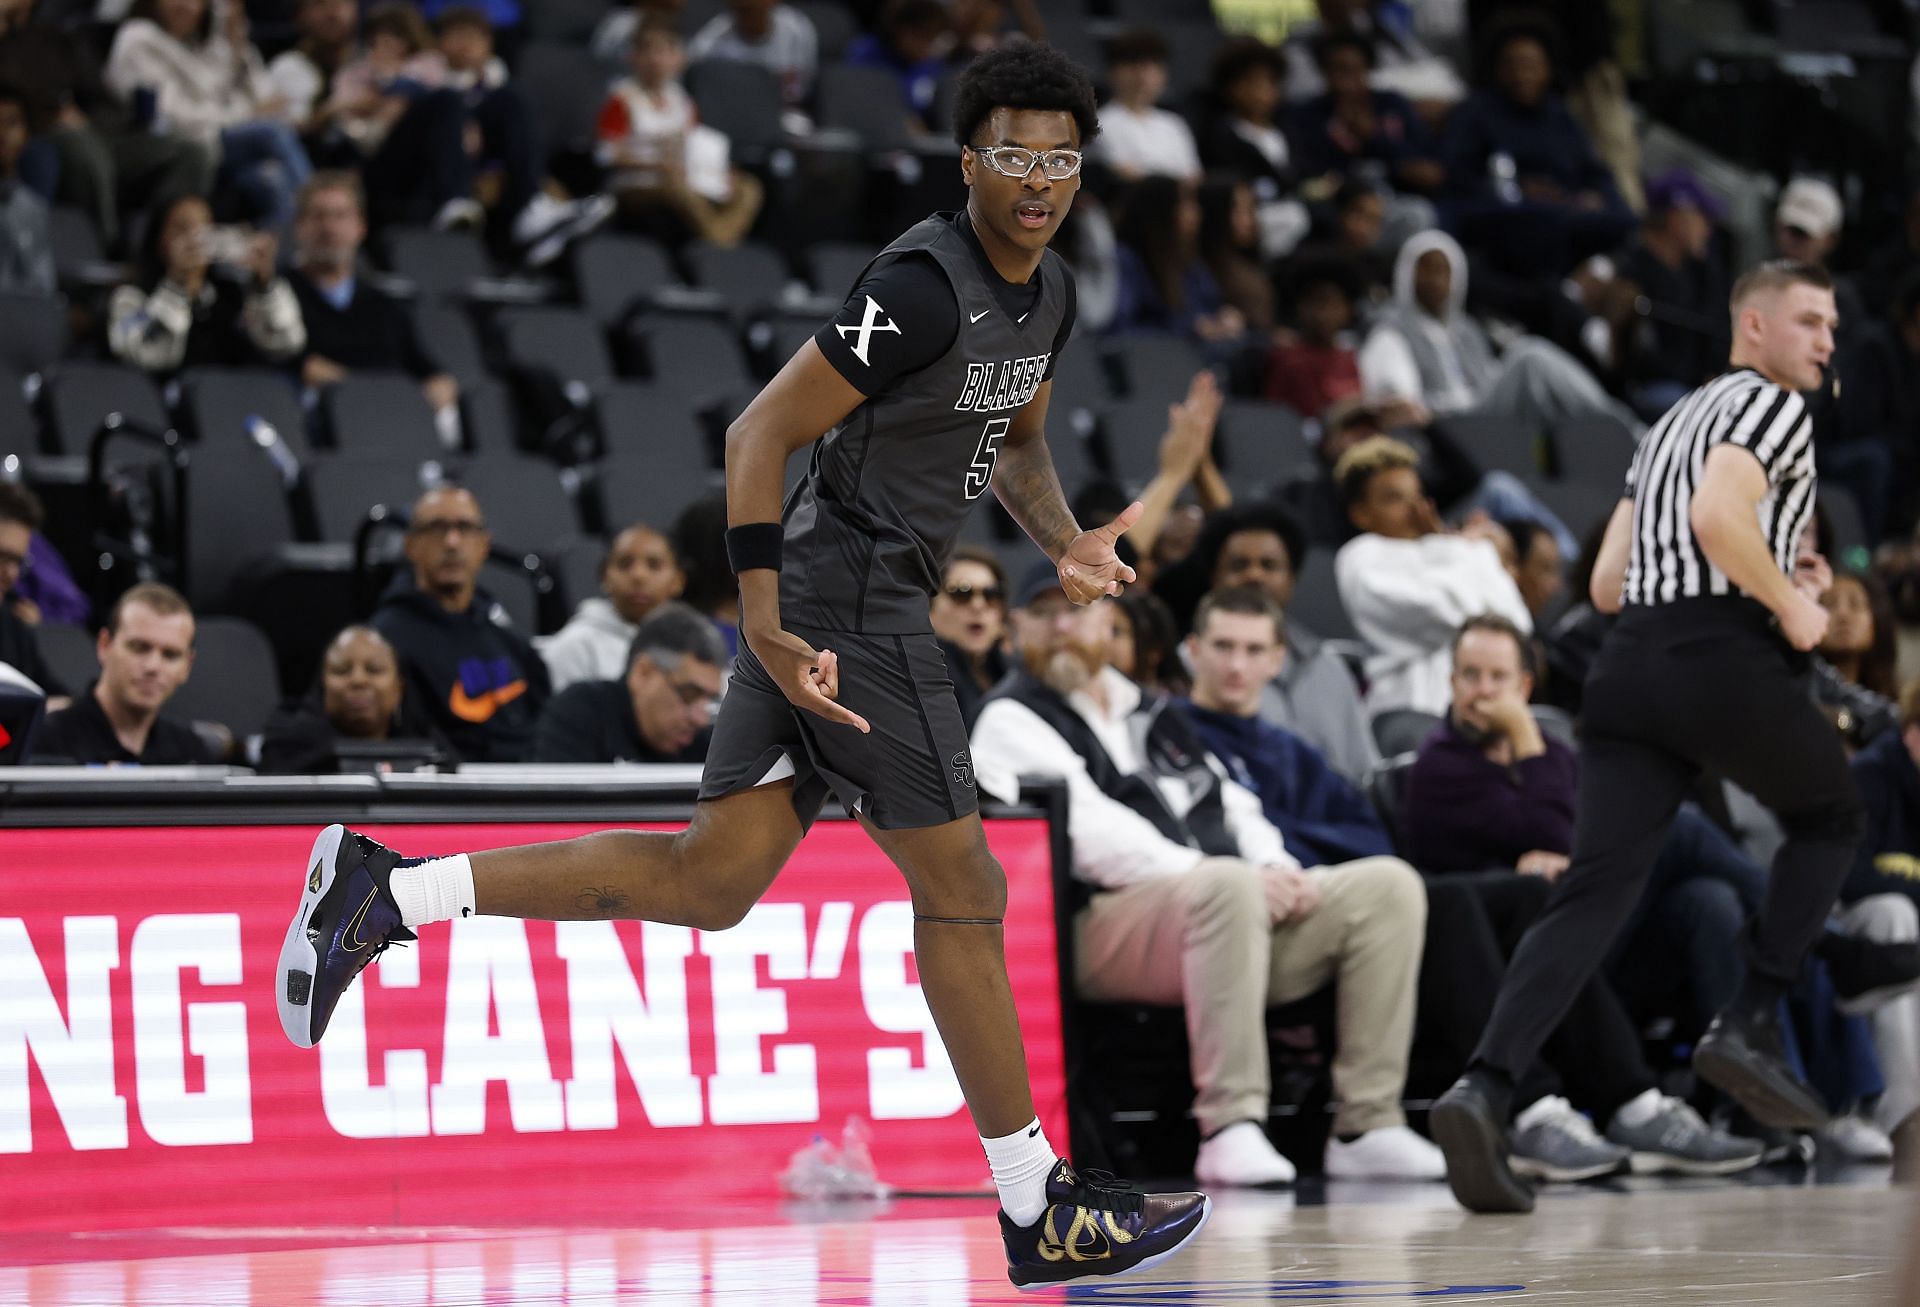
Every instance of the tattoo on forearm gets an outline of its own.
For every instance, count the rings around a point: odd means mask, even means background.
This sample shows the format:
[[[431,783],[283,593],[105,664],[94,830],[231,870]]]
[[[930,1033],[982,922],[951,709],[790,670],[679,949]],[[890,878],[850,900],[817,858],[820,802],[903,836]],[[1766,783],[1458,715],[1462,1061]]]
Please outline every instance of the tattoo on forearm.
[[[624,915],[629,903],[629,898],[624,892],[612,887],[590,888],[576,895],[575,903],[581,909],[605,918],[617,918]]]
[[[1025,444],[1002,449],[993,484],[999,499],[1028,535],[1050,555],[1057,558],[1080,530],[1070,511],[1045,441],[1037,439]]]

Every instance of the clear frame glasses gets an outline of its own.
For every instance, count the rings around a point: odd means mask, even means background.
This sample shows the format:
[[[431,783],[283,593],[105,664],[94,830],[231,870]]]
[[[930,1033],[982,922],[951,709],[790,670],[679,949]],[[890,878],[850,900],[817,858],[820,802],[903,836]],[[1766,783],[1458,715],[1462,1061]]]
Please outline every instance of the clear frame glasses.
[[[1014,180],[1025,180],[1036,166],[1040,167],[1044,176],[1051,181],[1063,181],[1076,175],[1082,166],[1083,153],[1077,150],[1059,149],[1038,152],[1015,146],[991,146],[987,147],[969,147],[993,170]]]

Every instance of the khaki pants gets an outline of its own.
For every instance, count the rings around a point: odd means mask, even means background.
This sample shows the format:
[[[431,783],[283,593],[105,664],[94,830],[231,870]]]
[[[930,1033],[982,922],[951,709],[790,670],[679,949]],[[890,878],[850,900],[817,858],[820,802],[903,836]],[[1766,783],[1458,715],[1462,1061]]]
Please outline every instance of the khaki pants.
[[[1237,858],[1208,858],[1188,873],[1098,894],[1075,918],[1078,993],[1086,999],[1180,1005],[1185,1008],[1196,1097],[1194,1111],[1204,1136],[1241,1120],[1267,1120],[1270,1093],[1265,1008],[1307,996],[1330,982],[1337,982],[1337,1051],[1332,1068],[1337,1134],[1352,1135],[1405,1122],[1400,1103],[1406,1075],[1424,933],[1426,895],[1417,874],[1399,859],[1378,856],[1316,871],[1324,902],[1306,919],[1271,925],[1260,869]]]
[[[732,188],[725,202],[716,202],[678,182],[643,188],[624,188],[615,195],[621,212],[630,218],[639,219],[656,210],[665,209],[679,217],[694,238],[720,247],[736,247],[748,234],[761,207],[765,189],[755,176],[737,169],[732,172]],[[777,293],[779,286],[768,289]]]

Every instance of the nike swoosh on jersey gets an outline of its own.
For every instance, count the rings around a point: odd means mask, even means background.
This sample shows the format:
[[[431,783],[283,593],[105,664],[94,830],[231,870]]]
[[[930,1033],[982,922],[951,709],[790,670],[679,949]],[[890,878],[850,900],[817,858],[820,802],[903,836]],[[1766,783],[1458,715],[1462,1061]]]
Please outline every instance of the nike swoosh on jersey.
[[[976,323],[982,318],[990,313],[991,309],[984,310],[976,314],[970,314],[969,319],[970,323]]]

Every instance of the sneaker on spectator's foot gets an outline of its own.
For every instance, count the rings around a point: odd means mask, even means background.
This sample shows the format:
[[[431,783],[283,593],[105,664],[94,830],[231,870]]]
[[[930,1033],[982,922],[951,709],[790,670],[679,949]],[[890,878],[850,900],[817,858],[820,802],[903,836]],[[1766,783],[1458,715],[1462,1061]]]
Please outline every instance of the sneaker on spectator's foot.
[[[1827,932],[1819,941],[1814,951],[1826,964],[1837,994],[1836,1008],[1845,1015],[1863,1015],[1896,999],[1920,984],[1920,941],[1885,942]]]
[[[1405,1125],[1368,1130],[1349,1143],[1332,1137],[1325,1146],[1324,1165],[1326,1178],[1333,1179],[1400,1181],[1438,1181],[1446,1178],[1446,1161],[1440,1149]]]
[[[1638,1125],[1628,1125],[1617,1113],[1606,1129],[1607,1139],[1631,1151],[1631,1168],[1635,1174],[1676,1173],[1698,1175],[1725,1175],[1749,1169],[1760,1163],[1765,1148],[1760,1141],[1711,1128],[1688,1103],[1678,1098],[1662,1095],[1656,1114]]]
[[[579,200],[563,201],[538,191],[514,219],[512,233],[514,243],[524,251],[523,258],[528,267],[538,269],[550,264],[571,243],[598,228],[612,215],[616,206],[611,197],[601,194],[591,195]]]
[[[1510,1133],[1510,1166],[1515,1176],[1557,1182],[1573,1182],[1615,1174],[1627,1166],[1631,1150],[1600,1138],[1590,1121],[1561,1096],[1549,1096],[1539,1099],[1518,1116]]]
[[[1835,1118],[1819,1134],[1820,1143],[1830,1148],[1846,1161],[1873,1163],[1888,1163],[1895,1157],[1892,1138],[1857,1111]]]
[[[1534,1206],[1533,1190],[1513,1174],[1508,1159],[1505,1119],[1507,1096],[1486,1072],[1469,1070],[1435,1102],[1429,1117],[1434,1137],[1444,1155],[1447,1180],[1458,1202],[1473,1212],[1530,1212]]]
[[[1065,1159],[1057,1161],[1046,1185],[1048,1207],[1031,1226],[1016,1226],[1001,1210],[1000,1221],[1011,1283],[1022,1289],[1036,1289],[1081,1278],[1118,1275],[1152,1267],[1170,1257],[1201,1231],[1210,1216],[1210,1200],[1198,1191],[1147,1195],[1107,1173],[1093,1170],[1081,1177]]]
[[[1827,1123],[1830,1115],[1821,1099],[1794,1071],[1786,1059],[1775,1013],[1738,1012],[1730,1008],[1716,1016],[1695,1048],[1692,1066],[1699,1077],[1735,1099],[1760,1124],[1789,1129],[1814,1130]]]
[[[1290,1184],[1296,1179],[1296,1167],[1274,1148],[1260,1123],[1253,1121],[1242,1121],[1221,1129],[1201,1142],[1195,1162],[1195,1178],[1208,1187],[1276,1187]]]
[[[335,824],[321,831],[303,868],[303,887],[297,911],[286,934],[276,974],[276,999],[285,1034],[299,1047],[312,1047],[322,1037],[339,998],[362,970],[393,943],[414,940],[416,935],[404,926],[388,880],[400,856],[367,837]]]

